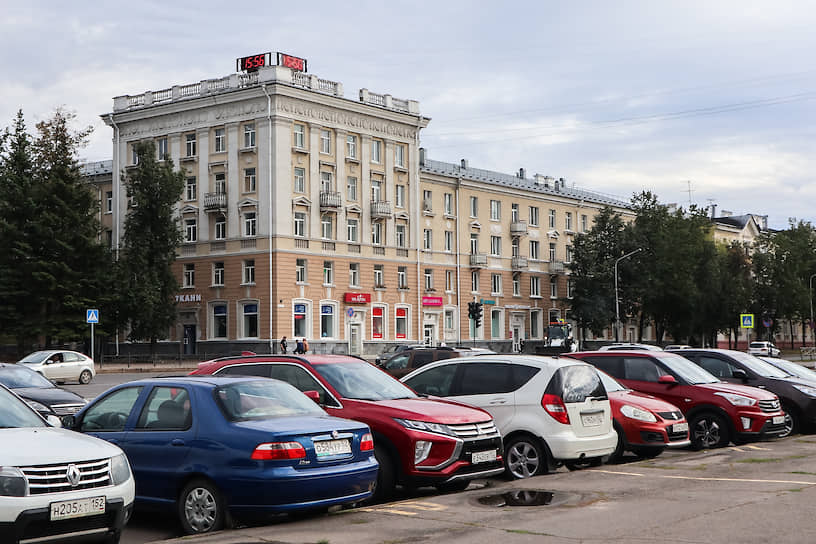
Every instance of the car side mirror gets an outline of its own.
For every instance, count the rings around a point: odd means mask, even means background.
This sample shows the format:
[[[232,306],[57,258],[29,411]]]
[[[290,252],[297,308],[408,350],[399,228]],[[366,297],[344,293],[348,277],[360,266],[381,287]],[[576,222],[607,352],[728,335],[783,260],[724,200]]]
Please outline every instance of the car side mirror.
[[[68,428],[68,425],[64,425],[64,421],[55,415],[47,415],[46,420],[51,426],[59,428],[64,426]],[[73,418],[73,416],[65,416],[66,418],[69,417]]]
[[[306,396],[315,402],[315,403],[320,404],[320,395],[318,391],[314,390],[308,390],[303,392]]]
[[[741,379],[739,380],[747,381],[748,380],[748,376],[744,369],[734,369],[732,372],[732,377],[736,379]]]
[[[668,375],[663,375],[658,378],[658,383],[669,385],[678,385],[678,383],[674,376]]]

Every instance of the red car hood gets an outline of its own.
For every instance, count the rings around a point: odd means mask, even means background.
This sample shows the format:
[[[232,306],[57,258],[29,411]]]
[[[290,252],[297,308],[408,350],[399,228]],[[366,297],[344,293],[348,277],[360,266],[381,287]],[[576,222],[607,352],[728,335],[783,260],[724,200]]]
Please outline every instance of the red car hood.
[[[375,411],[380,415],[404,419],[408,419],[447,424],[461,424],[488,421],[492,419],[489,413],[481,409],[437,398],[418,397],[414,398],[372,401],[358,400],[343,398],[342,402],[347,407],[362,410],[370,410]]]
[[[618,409],[624,404],[630,405],[653,412],[664,412],[681,411],[677,406],[648,394],[635,391],[614,391],[612,392],[607,392],[613,409]]]
[[[777,398],[776,395],[768,391],[754,387],[724,382],[717,382],[719,383],[699,384],[694,386],[707,389],[713,392],[725,392],[738,394],[759,400],[772,400]]]

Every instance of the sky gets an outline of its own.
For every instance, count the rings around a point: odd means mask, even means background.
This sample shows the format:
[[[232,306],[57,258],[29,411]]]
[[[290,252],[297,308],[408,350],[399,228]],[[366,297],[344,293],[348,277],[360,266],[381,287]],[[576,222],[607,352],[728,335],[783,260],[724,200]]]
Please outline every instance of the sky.
[[[419,102],[421,114],[432,119],[420,138],[429,158],[513,174],[523,167],[529,177],[536,173],[565,179],[568,185],[629,200],[633,194],[650,189],[664,204],[716,206],[716,212],[767,214],[770,228],[786,229],[791,218],[816,223],[816,122],[816,31],[816,1],[663,1],[632,0],[602,1],[401,1],[224,3],[211,0],[164,2],[0,0],[0,33],[4,43],[0,71],[0,127],[9,126],[20,108],[30,129],[61,107],[76,114],[76,128],[90,125],[95,129],[81,155],[82,160],[104,160],[112,157],[112,131],[99,117],[113,109],[113,97],[227,76],[235,71],[235,59],[256,53],[280,51],[308,59],[309,72],[343,84],[346,98],[356,99],[360,88]]]

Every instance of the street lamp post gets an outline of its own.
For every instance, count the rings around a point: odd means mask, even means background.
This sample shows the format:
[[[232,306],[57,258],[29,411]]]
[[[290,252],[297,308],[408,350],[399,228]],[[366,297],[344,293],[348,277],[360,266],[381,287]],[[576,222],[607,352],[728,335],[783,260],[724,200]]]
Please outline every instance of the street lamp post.
[[[816,347],[816,327],[814,327],[814,322],[813,299],[813,278],[816,277],[816,274],[812,274],[809,279],[810,318],[810,323],[812,339],[815,347]]]
[[[616,341],[619,341],[620,331],[619,302],[618,291],[618,264],[620,261],[633,255],[642,249],[638,248],[616,259],[614,265],[614,277],[615,299],[616,325]]]

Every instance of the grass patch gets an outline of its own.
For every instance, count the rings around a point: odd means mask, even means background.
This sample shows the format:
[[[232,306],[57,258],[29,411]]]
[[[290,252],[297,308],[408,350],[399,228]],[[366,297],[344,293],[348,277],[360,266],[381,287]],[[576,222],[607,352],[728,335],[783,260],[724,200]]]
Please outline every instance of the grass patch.
[[[552,534],[533,531],[523,530],[505,529],[505,532],[509,533],[518,534],[532,535],[537,536],[555,536]]]
[[[795,489],[790,489],[787,491],[792,492],[800,492],[804,489],[800,488],[793,488]]]
[[[791,471],[790,474],[794,474],[807,475],[816,476],[816,473],[812,472],[804,471]]]
[[[355,519],[348,522],[351,524],[363,524],[370,523],[370,520],[362,519]]]
[[[765,463],[778,462],[783,460],[780,458],[748,458],[736,460],[737,463]]]

